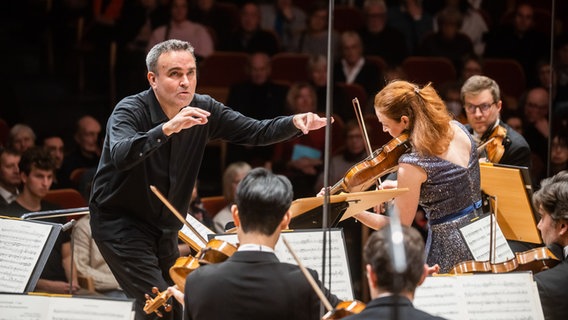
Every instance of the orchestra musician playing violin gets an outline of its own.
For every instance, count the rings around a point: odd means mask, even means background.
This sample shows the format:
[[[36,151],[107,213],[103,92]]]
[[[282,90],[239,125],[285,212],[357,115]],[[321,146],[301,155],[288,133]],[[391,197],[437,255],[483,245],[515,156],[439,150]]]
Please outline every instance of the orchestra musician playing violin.
[[[188,206],[187,196],[195,184],[206,145],[210,140],[222,139],[235,144],[266,145],[282,141],[324,127],[327,121],[312,113],[305,113],[259,121],[242,115],[210,97],[196,93],[197,73],[194,49],[189,42],[171,39],[157,44],[147,54],[146,60],[149,89],[121,100],[114,109],[108,120],[101,158],[93,182],[90,206],[92,235],[101,253],[127,296],[136,299],[136,319],[150,319],[156,315],[146,315],[143,309],[146,302],[145,296],[154,286],[163,291],[173,284],[168,272],[179,256],[177,239],[182,223],[150,190],[151,185],[162,191],[172,206],[181,212],[187,212]],[[173,312],[163,314],[168,318],[181,319],[182,312],[180,304],[174,304]]]
[[[399,308],[397,320],[434,320],[443,318],[431,315],[414,307],[412,303],[415,290],[424,280],[428,273],[428,267],[424,262],[424,242],[417,230],[411,227],[402,226],[404,252],[406,263],[406,269],[397,275],[394,266],[394,260],[391,253],[392,239],[387,227],[372,233],[367,242],[363,252],[366,263],[365,267],[370,293],[372,299],[360,313],[344,318],[344,320],[371,319],[393,319],[393,308]]]
[[[185,295],[172,287],[167,289],[179,300],[183,300],[185,306],[184,319],[227,319],[236,320],[293,319],[297,320],[308,319],[320,319],[320,300],[301,270],[299,266],[280,262],[273,251],[283,229],[287,229],[291,218],[290,208],[293,197],[292,183],[285,176],[274,174],[261,167],[251,170],[237,187],[235,203],[231,208],[239,242],[239,249],[223,263],[204,265],[188,275],[185,286]],[[340,300],[326,289],[325,294],[331,305],[335,306]],[[313,278],[317,280],[317,271],[309,270]]]
[[[531,151],[529,145],[522,135],[517,132],[504,122],[500,120],[500,112],[502,105],[499,86],[494,80],[485,76],[475,75],[467,79],[462,86],[461,91],[461,95],[468,123],[466,126],[474,138],[478,146],[485,145],[480,152],[480,157],[489,162],[530,168],[531,158]]]
[[[541,183],[541,187],[533,196],[533,202],[540,215],[540,220],[537,226],[541,233],[544,242],[548,247],[557,246],[562,249],[560,258],[562,262],[551,269],[540,272],[534,276],[537,284],[544,315],[546,320],[558,320],[565,319],[568,314],[568,171],[561,171],[554,176],[543,180]]]
[[[440,272],[447,273],[456,263],[474,259],[458,229],[481,214],[480,171],[476,146],[471,136],[462,124],[452,119],[443,102],[432,85],[428,84],[421,88],[415,84],[401,80],[391,82],[375,96],[374,104],[376,114],[383,127],[383,131],[387,132],[394,138],[406,133],[412,149],[398,158],[397,181],[389,180],[382,182],[382,188],[406,188],[410,189],[393,200],[394,210],[400,214],[400,220],[403,225],[410,226],[414,219],[419,205],[423,208],[429,222],[429,232],[426,245],[427,264],[435,268],[437,263]],[[364,211],[354,217],[372,228],[377,229],[384,227],[390,221],[387,216]]]

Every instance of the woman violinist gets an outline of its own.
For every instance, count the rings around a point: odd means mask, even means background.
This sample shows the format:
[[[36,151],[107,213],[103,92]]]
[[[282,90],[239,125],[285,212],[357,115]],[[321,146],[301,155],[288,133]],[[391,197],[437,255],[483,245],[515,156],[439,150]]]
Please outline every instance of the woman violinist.
[[[459,228],[478,215],[478,209],[481,205],[480,182],[480,172],[476,147],[471,137],[463,125],[453,120],[447,111],[444,103],[430,84],[421,88],[412,83],[404,81],[393,81],[376,95],[374,103],[376,114],[385,131],[395,138],[406,132],[412,147],[410,151],[400,156],[397,174],[397,181],[386,181],[382,183],[383,188],[406,188],[410,190],[394,199],[394,209],[399,213],[402,224],[411,226],[419,205],[423,208],[429,221],[429,233],[426,245],[427,264],[431,266],[438,264],[442,273],[446,273],[458,262],[474,259],[460,233]],[[354,217],[374,229],[380,229],[388,223],[388,217],[366,211]]]

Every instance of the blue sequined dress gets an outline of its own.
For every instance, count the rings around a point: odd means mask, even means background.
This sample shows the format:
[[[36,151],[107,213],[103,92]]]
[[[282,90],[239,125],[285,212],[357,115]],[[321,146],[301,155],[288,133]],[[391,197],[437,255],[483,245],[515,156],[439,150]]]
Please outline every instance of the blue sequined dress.
[[[426,247],[427,263],[431,266],[437,263],[440,267],[440,273],[446,273],[457,263],[474,259],[469,250],[459,231],[460,227],[468,223],[475,217],[481,213],[477,209],[481,205],[480,182],[480,172],[476,145],[467,131],[461,123],[453,121],[467,134],[471,142],[471,153],[467,168],[455,164],[434,156],[424,157],[413,151],[403,155],[399,158],[399,162],[418,166],[424,169],[427,175],[426,181],[422,184],[419,202],[425,212],[429,222],[429,232]]]

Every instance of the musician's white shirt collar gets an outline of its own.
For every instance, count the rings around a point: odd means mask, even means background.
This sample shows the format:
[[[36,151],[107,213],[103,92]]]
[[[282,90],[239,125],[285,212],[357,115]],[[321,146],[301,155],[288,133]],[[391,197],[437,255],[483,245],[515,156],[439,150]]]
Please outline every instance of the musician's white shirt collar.
[[[568,246],[567,246],[563,248],[564,258],[568,257]]]
[[[243,244],[238,246],[238,251],[255,251],[270,252],[274,253],[274,250],[271,248],[267,246],[258,244]]]

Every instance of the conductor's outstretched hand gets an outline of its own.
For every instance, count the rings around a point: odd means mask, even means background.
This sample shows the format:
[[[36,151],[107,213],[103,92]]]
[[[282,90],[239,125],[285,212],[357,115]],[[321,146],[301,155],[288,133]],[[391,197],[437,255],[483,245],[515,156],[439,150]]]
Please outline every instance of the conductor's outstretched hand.
[[[325,126],[327,122],[327,119],[321,117],[314,113],[309,112],[307,113],[298,114],[293,117],[293,122],[295,126],[305,134],[306,134],[310,131],[319,129]],[[335,121],[331,117],[331,122]]]
[[[207,123],[210,115],[208,111],[198,108],[188,106],[183,108],[172,118],[163,125],[162,129],[165,135],[169,136],[169,135],[180,132],[182,130],[187,129],[193,126],[198,125],[203,125]]]

